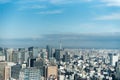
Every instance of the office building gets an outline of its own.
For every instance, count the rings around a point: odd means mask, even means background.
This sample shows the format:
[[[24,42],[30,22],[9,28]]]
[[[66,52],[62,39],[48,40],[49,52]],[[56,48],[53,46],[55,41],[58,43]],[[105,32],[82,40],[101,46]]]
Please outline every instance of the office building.
[[[45,79],[48,80],[58,80],[58,70],[57,66],[53,65],[50,65],[46,67],[45,70]]]
[[[22,68],[23,67],[19,64],[15,64],[17,65],[11,66],[11,77],[17,80],[19,79],[19,75],[20,71]]]
[[[112,53],[107,54],[109,55],[110,61],[110,65],[115,66],[116,62],[117,62],[119,57],[118,54]]]
[[[0,51],[0,61],[5,61],[5,54],[4,53]]]
[[[120,61],[118,61],[116,67],[116,79],[119,80],[120,80]]]
[[[11,76],[11,67],[9,66],[5,66],[5,80],[10,80]]]
[[[48,45],[47,44],[46,48],[48,55],[48,59],[52,58],[53,56],[52,52],[52,48]]]
[[[66,62],[70,62],[70,56],[69,52],[66,52],[63,56],[63,61]]]
[[[56,49],[55,52],[55,58],[57,61],[61,61],[63,59],[64,51],[60,49]]]
[[[20,71],[19,80],[41,80],[41,77],[40,70],[36,68],[25,68]]]

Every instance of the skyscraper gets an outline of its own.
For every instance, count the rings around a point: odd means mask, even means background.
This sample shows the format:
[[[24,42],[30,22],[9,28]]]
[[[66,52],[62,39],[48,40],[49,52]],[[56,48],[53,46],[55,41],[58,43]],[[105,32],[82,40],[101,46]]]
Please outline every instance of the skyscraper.
[[[110,64],[113,66],[115,66],[116,62],[117,62],[119,57],[118,54],[114,53],[115,54],[110,53],[108,54],[110,59]]]
[[[25,68],[20,71],[19,80],[41,80],[41,77],[40,70],[36,68]]]
[[[119,80],[120,80],[120,61],[118,61],[116,67],[116,78]]]
[[[63,61],[65,62],[69,62],[70,60],[70,56],[69,52],[66,52],[63,56]]]
[[[48,45],[47,44],[46,48],[48,55],[48,59],[52,58],[53,56],[52,52],[52,48]]]
[[[55,52],[55,58],[58,62],[59,61],[63,59],[64,51],[60,49],[56,49]]]

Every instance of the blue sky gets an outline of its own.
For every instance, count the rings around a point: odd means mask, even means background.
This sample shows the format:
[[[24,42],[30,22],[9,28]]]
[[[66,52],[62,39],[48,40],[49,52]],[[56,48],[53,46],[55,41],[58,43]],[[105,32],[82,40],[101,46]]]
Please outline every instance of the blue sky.
[[[120,32],[120,1],[118,0],[0,0],[0,38],[8,38],[12,39],[17,38],[34,38],[41,37],[45,34],[73,34],[71,33],[77,34],[86,33],[84,34],[95,33],[111,33]]]

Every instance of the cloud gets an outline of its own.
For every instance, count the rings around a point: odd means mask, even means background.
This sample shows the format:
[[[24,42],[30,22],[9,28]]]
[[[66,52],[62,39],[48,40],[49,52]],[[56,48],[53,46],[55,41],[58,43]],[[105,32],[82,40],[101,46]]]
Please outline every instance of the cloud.
[[[120,20],[120,13],[111,13],[113,14],[100,16],[96,18],[94,19],[96,20]]]
[[[12,1],[10,0],[0,0],[0,4],[2,4],[7,3]]]
[[[44,2],[50,4],[67,4],[72,3],[85,2],[91,2],[93,0],[21,0],[16,2],[21,4],[22,2],[22,4],[25,3],[23,4],[30,3],[40,3]]]
[[[16,3],[20,4],[25,4],[34,3],[38,2],[36,3],[41,2],[45,2],[49,0],[20,0],[16,2]]]
[[[60,10],[52,10],[50,11],[42,11],[35,14],[60,14],[64,11]]]
[[[18,8],[18,10],[22,10],[31,9],[44,9],[48,7],[44,5],[25,5],[27,6],[22,6]]]
[[[91,2],[93,0],[48,0],[50,3],[55,4],[68,4],[81,2]]]
[[[107,5],[105,6],[118,6],[119,8],[120,4],[120,0],[103,0],[101,1]]]

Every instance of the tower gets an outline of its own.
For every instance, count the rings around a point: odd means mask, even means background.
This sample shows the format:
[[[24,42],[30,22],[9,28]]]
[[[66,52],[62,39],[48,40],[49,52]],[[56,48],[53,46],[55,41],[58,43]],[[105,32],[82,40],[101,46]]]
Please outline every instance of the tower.
[[[60,39],[60,49],[62,49],[62,43]]]
[[[46,48],[48,55],[48,59],[52,58],[53,56],[52,52],[52,48],[48,45],[47,44]]]

